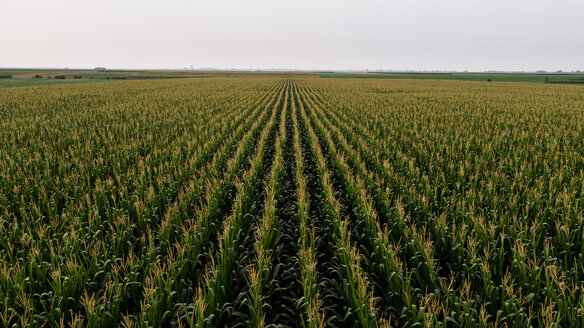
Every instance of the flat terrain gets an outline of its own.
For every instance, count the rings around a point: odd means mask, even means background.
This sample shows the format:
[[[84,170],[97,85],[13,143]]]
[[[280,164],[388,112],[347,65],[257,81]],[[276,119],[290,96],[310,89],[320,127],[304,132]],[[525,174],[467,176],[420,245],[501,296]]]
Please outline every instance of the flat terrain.
[[[0,325],[116,327],[274,326],[289,327],[584,327],[584,93],[581,85],[405,79],[318,78],[305,75],[254,76],[225,73],[219,77],[162,79],[164,73],[138,73],[151,79],[12,88],[0,91],[0,252]]]
[[[49,85],[75,84],[93,82],[106,82],[122,80],[139,80],[162,79],[185,78],[259,78],[315,77],[314,73],[294,72],[256,72],[234,71],[201,71],[179,70],[106,70],[99,71],[95,70],[59,70],[25,69],[0,69],[0,88],[21,87],[26,86]],[[56,80],[57,76],[63,76]]]
[[[69,75],[76,74],[76,72],[60,72],[52,73],[40,72],[37,72],[33,73],[25,73],[13,75],[13,78],[20,79],[34,78],[39,75],[39,78],[49,78],[49,77],[53,78],[57,76],[65,76]]]
[[[447,80],[479,81],[506,82],[552,83],[573,84],[584,84],[584,73],[418,73],[398,72],[394,73],[388,72],[370,72],[366,73],[318,72],[317,75],[324,78],[348,78],[371,79],[424,79]]]
[[[562,84],[575,84],[584,85],[584,73],[426,73],[404,72],[370,72],[364,73],[330,72],[291,72],[215,71],[173,70],[106,70],[102,71],[90,70],[50,70],[28,69],[0,69],[0,88],[42,85],[76,84],[91,82],[107,82],[121,80],[167,79],[178,78],[304,78],[316,77],[325,78],[378,79],[410,79],[433,80],[453,80],[490,82],[516,82]],[[63,75],[65,79],[54,79],[58,75]],[[9,74],[12,78],[1,78]],[[36,78],[37,74],[41,78]]]

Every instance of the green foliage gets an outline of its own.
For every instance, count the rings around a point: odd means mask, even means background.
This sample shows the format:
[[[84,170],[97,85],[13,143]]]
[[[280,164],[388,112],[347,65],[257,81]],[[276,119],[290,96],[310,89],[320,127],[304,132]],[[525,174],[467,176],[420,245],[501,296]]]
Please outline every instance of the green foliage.
[[[345,78],[368,79],[396,79],[451,80],[501,82],[517,82],[540,83],[556,83],[575,84],[582,83],[582,79],[584,78],[584,74],[578,73],[464,73],[460,72],[450,73],[443,73],[403,72],[378,72],[356,73],[334,72],[317,72],[316,75],[325,78]]]
[[[551,84],[546,85],[453,81],[322,79],[235,78],[125,81],[96,84],[58,85],[7,89],[0,93],[0,308],[0,326],[174,327],[267,326],[315,327],[530,327],[576,327],[584,325],[584,160],[584,100],[579,86]],[[128,74],[108,71],[91,74]]]

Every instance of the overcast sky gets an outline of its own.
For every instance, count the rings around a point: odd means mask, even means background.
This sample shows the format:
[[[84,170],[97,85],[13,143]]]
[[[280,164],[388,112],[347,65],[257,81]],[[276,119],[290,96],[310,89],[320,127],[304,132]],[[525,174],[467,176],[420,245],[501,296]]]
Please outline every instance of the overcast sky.
[[[154,68],[203,67],[253,69],[258,68],[324,69],[457,70],[481,71],[488,70],[584,70],[584,0],[387,0],[383,1],[303,0],[288,1],[272,0],[164,0],[0,0],[0,67],[62,67],[77,68],[103,66],[109,68]]]

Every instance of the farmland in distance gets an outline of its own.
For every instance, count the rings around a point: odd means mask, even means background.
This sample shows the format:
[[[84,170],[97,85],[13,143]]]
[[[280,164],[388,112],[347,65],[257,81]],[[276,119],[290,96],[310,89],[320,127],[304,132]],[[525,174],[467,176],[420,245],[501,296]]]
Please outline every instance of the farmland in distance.
[[[584,327],[584,90],[581,85],[480,82],[398,79],[324,79],[307,76],[263,77],[222,77],[142,80],[10,88],[1,91],[0,96],[0,326],[175,327],[259,327],[272,325],[286,327],[557,327]]]

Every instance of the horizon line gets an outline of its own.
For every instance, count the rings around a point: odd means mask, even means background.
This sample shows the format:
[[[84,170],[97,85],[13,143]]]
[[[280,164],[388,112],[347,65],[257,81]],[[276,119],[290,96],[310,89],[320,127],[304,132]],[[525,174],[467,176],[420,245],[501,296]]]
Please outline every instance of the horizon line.
[[[438,69],[434,70],[398,69],[370,69],[366,68],[362,69],[310,69],[288,68],[226,68],[204,67],[178,67],[156,68],[122,68],[114,67],[110,68],[98,66],[92,67],[44,67],[0,67],[0,70],[33,70],[37,69],[42,70],[55,70],[84,71],[86,70],[93,71],[101,69],[107,71],[174,71],[206,71],[229,72],[235,71],[240,72],[288,72],[292,73],[296,72],[301,73],[341,73],[345,72],[364,73],[457,73],[524,73],[528,74],[547,73],[551,74],[556,73],[584,73],[584,70],[555,70],[551,71],[547,70],[478,70],[442,70]]]

